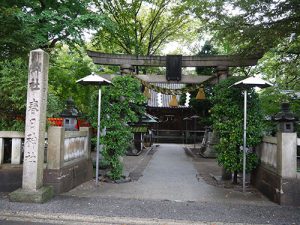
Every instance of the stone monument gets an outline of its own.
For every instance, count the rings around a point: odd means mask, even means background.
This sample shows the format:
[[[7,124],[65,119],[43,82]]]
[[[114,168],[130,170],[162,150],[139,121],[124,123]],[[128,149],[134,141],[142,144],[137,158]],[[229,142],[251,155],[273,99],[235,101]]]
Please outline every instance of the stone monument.
[[[49,57],[47,53],[40,49],[30,51],[28,82],[27,96],[26,117],[24,147],[24,154],[23,173],[22,188],[10,193],[10,201],[43,203],[53,196],[53,192],[52,188],[43,186],[44,155],[44,154],[46,119],[47,93],[48,89],[48,75]]]

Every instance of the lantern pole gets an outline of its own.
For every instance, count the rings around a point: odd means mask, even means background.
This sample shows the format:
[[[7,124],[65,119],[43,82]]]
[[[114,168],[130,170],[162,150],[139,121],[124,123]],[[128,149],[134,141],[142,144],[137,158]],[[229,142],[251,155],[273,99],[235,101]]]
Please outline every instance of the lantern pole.
[[[246,174],[246,143],[247,126],[247,91],[245,88],[244,93],[244,121],[243,138],[243,192],[245,192],[245,188]]]
[[[96,152],[97,150],[96,155],[96,185],[98,185],[99,179],[98,181],[99,173],[99,160],[100,156],[99,158],[100,152],[100,129],[101,113],[101,85],[99,89],[98,106],[98,115],[97,132],[97,147]]]

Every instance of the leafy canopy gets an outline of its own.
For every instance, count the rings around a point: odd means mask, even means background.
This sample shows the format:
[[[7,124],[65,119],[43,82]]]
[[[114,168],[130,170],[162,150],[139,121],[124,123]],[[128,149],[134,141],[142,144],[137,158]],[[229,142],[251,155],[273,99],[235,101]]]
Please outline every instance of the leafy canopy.
[[[130,1],[122,0],[105,0],[103,1],[97,1],[97,6],[101,13],[107,17],[107,22],[100,28],[93,41],[95,48],[108,52],[117,53],[124,53],[138,55],[152,55],[158,52],[164,44],[172,40],[186,37],[190,34],[187,30],[191,20],[190,16],[186,12],[180,0],[134,0]]]
[[[281,43],[285,40],[293,37],[297,37],[291,41],[299,43],[300,25],[300,6],[298,0],[262,0],[258,1],[248,0],[212,0],[188,0],[197,16],[203,20],[206,28],[212,32],[220,43],[226,43],[228,40],[232,45],[229,50],[232,51],[242,51],[245,53],[260,53],[265,52]],[[299,46],[289,46],[290,50],[296,51],[298,54],[300,49]]]
[[[213,123],[213,128],[217,133],[220,139],[218,146],[217,144],[218,158],[218,162],[227,170],[233,172],[240,172],[242,169],[242,156],[243,154],[240,150],[240,146],[243,146],[243,113],[244,99],[242,90],[233,87],[229,88],[229,86],[242,79],[237,77],[231,77],[218,84],[213,88],[213,93],[211,99],[213,106],[211,110],[211,115]],[[247,147],[254,147],[260,143],[263,132],[263,117],[260,108],[258,96],[253,89],[249,89],[247,97],[248,101],[247,108]],[[257,165],[257,156],[252,152],[247,152],[247,171],[251,171]]]
[[[104,146],[102,153],[105,161],[109,163],[110,167],[109,177],[114,180],[119,179],[122,175],[123,166],[120,157],[124,156],[127,149],[131,143],[133,136],[131,129],[128,124],[133,122],[137,122],[140,115],[144,113],[145,108],[144,106],[145,98],[141,92],[141,84],[136,78],[127,75],[125,76],[119,76],[114,78],[111,85],[103,88],[102,96],[101,117],[101,129],[106,128],[106,135],[101,137],[101,142]],[[90,116],[93,118],[93,126],[97,127],[97,103],[96,99],[97,95],[94,95],[94,106]]]
[[[75,43],[83,44],[83,33],[86,29],[90,29],[100,25],[104,22],[103,18],[98,14],[92,11],[91,8],[92,0],[71,0],[63,1],[55,0],[51,1],[41,0],[6,0],[0,2],[0,24],[1,28],[0,33],[0,58],[7,58],[19,56],[25,56],[31,49],[41,48],[45,50],[53,48],[57,42],[63,42],[72,45]]]

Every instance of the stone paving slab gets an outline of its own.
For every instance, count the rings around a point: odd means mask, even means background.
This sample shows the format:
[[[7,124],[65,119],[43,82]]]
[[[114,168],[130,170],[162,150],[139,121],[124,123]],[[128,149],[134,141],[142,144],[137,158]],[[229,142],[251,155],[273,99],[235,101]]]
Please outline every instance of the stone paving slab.
[[[167,200],[180,202],[193,201],[230,203],[234,202],[258,205],[272,205],[274,204],[257,192],[251,192],[243,193],[239,191],[217,187],[208,184],[199,173],[199,168],[203,169],[207,166],[217,164],[212,162],[196,161],[185,153],[184,146],[176,144],[160,144],[156,149],[150,161],[147,159],[148,165],[142,165],[147,166],[143,172],[142,176],[137,181],[128,183],[117,184],[101,182],[97,188],[92,180],[80,186],[65,194],[70,196],[91,197],[111,197],[139,199],[146,199]],[[146,153],[136,158],[130,158],[130,164],[125,156],[124,161],[126,170],[129,174],[131,169],[135,170],[139,167],[137,164],[142,163],[145,158],[148,158]]]

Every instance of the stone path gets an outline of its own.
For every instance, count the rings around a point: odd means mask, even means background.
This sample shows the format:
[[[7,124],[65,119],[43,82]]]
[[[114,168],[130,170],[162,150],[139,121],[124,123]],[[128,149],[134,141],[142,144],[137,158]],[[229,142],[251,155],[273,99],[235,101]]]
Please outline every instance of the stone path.
[[[195,167],[195,163],[192,158],[186,155],[182,145],[172,144],[161,144],[157,149],[157,151],[143,173],[143,175],[138,181],[120,184],[106,183],[101,182],[97,188],[92,181],[84,184],[65,194],[68,195],[86,197],[111,197],[137,199],[148,199],[165,200],[181,202],[193,201],[218,202],[234,202],[251,204],[270,205],[274,205],[261,195],[258,195],[254,193],[248,193],[244,194],[240,192],[216,187],[208,184],[199,176]]]

